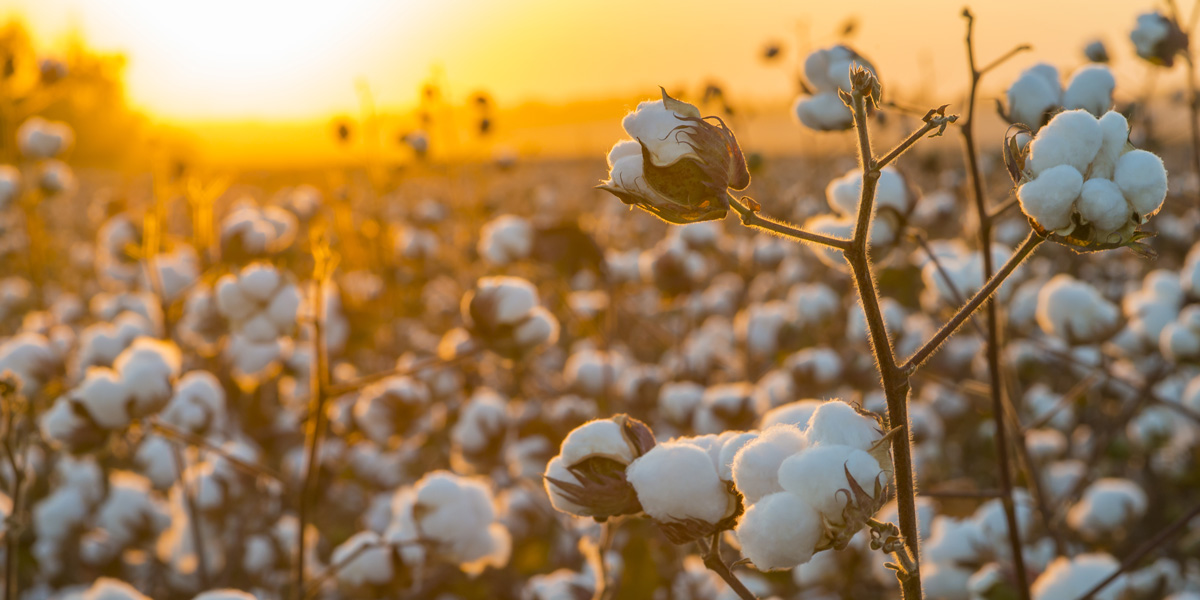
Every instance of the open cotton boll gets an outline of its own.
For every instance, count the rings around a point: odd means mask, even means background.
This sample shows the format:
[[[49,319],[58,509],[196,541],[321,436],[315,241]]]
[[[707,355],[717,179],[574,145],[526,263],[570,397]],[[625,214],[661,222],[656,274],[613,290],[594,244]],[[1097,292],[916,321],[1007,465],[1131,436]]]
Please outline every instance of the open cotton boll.
[[[135,473],[124,471],[115,471],[110,476],[110,482],[107,495],[97,510],[94,520],[95,525],[106,532],[108,551],[116,552],[137,541],[141,536],[154,537],[167,528],[170,523],[169,511],[163,502],[153,495],[150,480]]]
[[[172,395],[173,382],[179,375],[182,358],[179,349],[172,342],[162,341],[147,337],[140,337],[114,361],[114,369],[119,373],[123,383],[133,401],[133,416],[140,417],[155,412],[165,405]]]
[[[1003,504],[998,498],[986,502],[978,507],[972,518],[979,533],[979,542],[985,546],[1003,546],[1004,541],[1008,540],[1008,523]],[[1014,505],[1017,526],[1021,539],[1029,539],[1034,522],[1034,505],[1032,497],[1026,490],[1018,488],[1013,490],[1012,500]]]
[[[736,453],[732,465],[732,476],[736,487],[742,494],[747,505],[752,505],[766,495],[784,490],[779,483],[778,471],[781,464],[790,456],[804,450],[808,445],[803,431],[794,425],[779,424],[766,429],[755,439],[746,444]]]
[[[800,123],[806,127],[819,131],[838,131],[847,129],[853,124],[853,114],[838,96],[836,92],[821,92],[810,96],[804,95],[797,97],[792,106],[792,112]]]
[[[675,130],[680,126],[686,124],[681,115],[666,107],[662,99],[651,101],[643,101],[636,107],[635,111],[625,116],[622,122],[624,130],[648,150],[652,164],[661,167],[669,166],[686,157],[698,158],[696,152],[690,144],[691,136],[683,130]]]
[[[1051,463],[1041,470],[1041,482],[1048,499],[1059,501],[1064,500],[1065,495],[1074,489],[1078,482],[1082,480],[1086,473],[1087,467],[1083,461],[1076,459],[1066,459]]]
[[[791,568],[807,562],[812,558],[816,545],[823,534],[824,528],[820,515],[814,507],[801,497],[787,492],[776,492],[765,497],[749,507],[741,518],[735,530],[743,554],[761,571]]]
[[[159,416],[160,420],[185,431],[198,434],[220,426],[224,416],[225,400],[224,390],[219,381],[214,375],[206,371],[191,371],[179,379],[175,388],[175,393]]]
[[[610,150],[606,158],[609,169],[612,170],[616,164],[618,160],[628,157],[637,157],[640,161],[641,155],[641,147],[639,143],[634,140],[626,139],[617,142]]]
[[[282,280],[280,273],[271,265],[264,263],[255,263],[244,268],[238,276],[237,280],[240,291],[248,298],[256,302],[265,303],[269,301],[279,286]]]
[[[659,411],[672,421],[678,423],[686,423],[690,422],[694,411],[702,401],[704,393],[704,387],[697,383],[686,381],[666,383],[659,392],[658,405]]]
[[[514,277],[498,276],[481,278],[477,283],[478,296],[487,295],[487,307],[488,311],[486,318],[497,324],[511,324],[521,320],[538,304],[538,297],[536,288],[527,280]]]
[[[572,430],[563,441],[560,452],[565,466],[573,466],[592,456],[602,456],[626,464],[631,462],[637,457],[635,449],[625,437],[619,424],[611,419],[598,419],[586,423]]]
[[[1179,322],[1170,322],[1162,329],[1159,339],[1159,350],[1165,358],[1173,362],[1180,362],[1200,358],[1200,331]]]
[[[705,390],[702,402],[693,415],[693,427],[696,432],[702,434],[714,434],[729,430],[741,430],[748,429],[758,422],[759,416],[765,409],[753,386],[746,382],[712,385]]]
[[[13,166],[9,165],[0,165],[0,212],[4,211],[17,197],[20,191],[20,171]]]
[[[841,177],[830,182],[825,190],[828,204],[840,215],[850,217],[856,216],[861,197],[862,181],[862,170],[856,169],[848,172]],[[908,191],[903,178],[898,171],[890,166],[882,168],[877,184],[873,207],[877,210],[881,207],[890,207],[902,213],[906,213],[909,206]]]
[[[71,394],[72,398],[87,411],[88,415],[102,428],[112,430],[123,428],[130,423],[131,417],[129,411],[130,391],[126,383],[115,370],[106,368],[97,367],[89,369],[83,381]]]
[[[1037,321],[1044,331],[1070,343],[1096,343],[1108,338],[1116,331],[1120,320],[1120,310],[1100,294],[1094,287],[1067,274],[1058,274],[1045,284],[1038,296]]]
[[[460,412],[460,417],[451,430],[451,438],[453,445],[470,455],[485,451],[504,433],[508,423],[507,412],[507,405],[503,397],[493,391],[486,389],[481,389],[475,392]]]
[[[1145,492],[1132,480],[1116,478],[1102,478],[1088,486],[1079,502],[1071,507],[1067,515],[1067,523],[1087,539],[1095,539],[1126,530],[1144,515],[1148,507],[1148,499]]]
[[[1070,165],[1079,173],[1084,173],[1099,151],[1103,138],[1103,132],[1097,119],[1085,110],[1069,110],[1061,112],[1042,128],[1030,144],[1030,163],[1034,176],[1039,176],[1047,170],[1062,165]]]
[[[333,550],[331,557],[332,564],[341,565],[337,573],[338,581],[354,587],[369,585],[385,585],[393,579],[392,550],[384,544],[378,533],[371,531],[363,531],[353,535]]]
[[[921,549],[923,563],[934,564],[974,563],[979,561],[983,553],[987,548],[978,544],[981,537],[978,524],[970,519],[959,519],[942,515],[936,515],[929,526],[930,533],[928,539],[923,542]]]
[[[533,227],[526,219],[513,215],[501,215],[483,226],[477,248],[480,255],[489,262],[496,265],[505,265],[526,258],[532,250],[533,242]]]
[[[626,362],[620,354],[592,349],[583,349],[574,353],[568,358],[564,368],[564,378],[573,390],[583,395],[593,397],[599,397],[615,385]]]
[[[1144,58],[1150,58],[1155,56],[1158,45],[1168,36],[1170,29],[1167,19],[1162,15],[1156,12],[1142,13],[1137,18],[1135,27],[1130,34],[1130,39],[1134,43],[1137,55]]]
[[[722,481],[733,482],[733,463],[737,454],[741,449],[759,436],[759,432],[728,432],[720,436],[723,438],[717,458],[718,474]]]
[[[496,531],[494,502],[488,488],[480,482],[460,477],[446,471],[427,473],[416,485],[416,500],[409,512],[422,539],[429,540],[435,553],[455,564],[481,566],[508,561],[507,531],[502,526]]]
[[[834,445],[820,445],[807,449],[784,460],[778,471],[779,483],[784,490],[802,497],[828,521],[837,524],[842,523],[846,503],[855,500],[847,474],[869,495],[874,494],[876,482],[886,487],[886,477],[875,458],[863,451],[848,446]],[[844,494],[839,490],[847,490]]]
[[[1113,102],[1112,97],[1116,82],[1111,70],[1105,65],[1094,64],[1082,66],[1073,73],[1063,94],[1062,106],[1066,109],[1082,109],[1098,117],[1106,113],[1112,106]]]
[[[692,519],[714,524],[730,516],[736,508],[736,501],[718,475],[713,461],[704,449],[689,443],[673,441],[659,444],[630,464],[626,471],[626,478],[633,487],[645,512],[657,521],[668,523]]]
[[[831,76],[830,69],[831,63],[842,58],[838,54],[833,52],[837,47],[832,48],[823,48],[812,52],[805,58],[804,69],[805,78],[812,87],[819,91],[837,91],[839,78]]]
[[[1112,179],[1117,162],[1123,153],[1128,142],[1129,128],[1127,119],[1120,113],[1116,111],[1108,111],[1099,118],[1099,122],[1102,132],[1102,143],[1091,166],[1090,178]]]
[[[1166,196],[1167,190],[1167,174],[1161,158],[1154,154],[1144,150],[1133,150],[1126,153],[1117,161],[1113,179],[1143,222],[1158,212]]]
[[[879,422],[872,418],[861,414],[851,406],[839,400],[831,400],[820,405],[812,415],[806,435],[808,443],[813,446],[826,445],[844,445],[868,452],[882,437]]]
[[[1064,228],[1071,224],[1071,215],[1074,203],[1082,190],[1083,180],[1080,170],[1068,164],[1060,164],[1044,170],[1034,179],[1021,185],[1017,190],[1018,199],[1023,211],[1045,229],[1053,231]]]
[[[1107,179],[1095,178],[1086,181],[1083,185],[1077,207],[1082,218],[1093,225],[1096,230],[1101,233],[1107,233],[1115,231],[1129,222],[1132,212],[1119,187],[1113,182]]]
[[[1102,553],[1088,553],[1070,557],[1057,557],[1049,566],[1034,582],[1031,589],[1034,600],[1055,600],[1080,597],[1102,581],[1106,579],[1119,568],[1119,563],[1110,555]],[[1096,600],[1117,600],[1123,596],[1127,583],[1126,576],[1122,575],[1095,595]]]
[[[1040,127],[1046,111],[1058,105],[1060,97],[1059,75],[1056,67],[1043,63],[1024,71],[1007,91],[1009,115],[1012,121],[1024,124],[1035,130]]]

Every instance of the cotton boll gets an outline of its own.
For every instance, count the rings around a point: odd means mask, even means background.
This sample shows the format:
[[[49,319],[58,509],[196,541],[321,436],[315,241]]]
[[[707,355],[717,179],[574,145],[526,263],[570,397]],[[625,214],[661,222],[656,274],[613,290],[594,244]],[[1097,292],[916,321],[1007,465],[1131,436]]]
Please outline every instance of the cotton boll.
[[[1162,15],[1156,12],[1142,13],[1137,17],[1135,29],[1130,33],[1130,39],[1134,43],[1137,54],[1144,58],[1150,58],[1156,56],[1158,44],[1168,37],[1170,29],[1167,19]]]
[[[676,128],[687,123],[680,115],[666,107],[663,100],[642,101],[634,111],[625,116],[622,122],[625,132],[643,145],[649,152],[652,164],[661,167],[667,167],[686,157],[697,157],[695,151],[689,144],[691,137],[685,132]]]
[[[934,562],[926,566],[923,562],[921,576],[924,595],[928,600],[968,600],[969,596],[968,586],[972,575],[972,571],[962,567],[957,562]]]
[[[750,429],[766,407],[761,405],[760,398],[755,392],[754,387],[745,382],[714,385],[706,389],[701,403],[693,416],[693,427],[696,432],[702,434],[714,434],[729,430]]]
[[[683,382],[670,382],[664,385],[660,391],[658,402],[659,410],[669,419],[677,423],[691,422],[693,413],[702,401],[704,393],[704,387],[694,382],[681,381]]]
[[[1094,553],[1077,555],[1071,558],[1057,557],[1049,566],[1034,582],[1031,589],[1034,600],[1054,600],[1080,597],[1119,569],[1119,564],[1113,557],[1107,554]],[[1126,578],[1123,574],[1103,589],[1094,597],[1098,600],[1117,600],[1121,598],[1127,585]]]
[[[625,365],[623,357],[618,354],[591,349],[585,349],[574,353],[569,357],[564,367],[564,378],[570,387],[578,393],[590,397],[599,397],[604,394],[615,385]]]
[[[714,524],[731,515],[736,506],[736,501],[719,477],[712,459],[706,451],[692,444],[679,442],[667,442],[657,445],[628,466],[626,475],[646,513],[658,521],[668,523],[692,519]]]
[[[1042,63],[1024,71],[1007,91],[1009,116],[1015,123],[1022,123],[1035,130],[1041,126],[1046,111],[1058,105],[1060,95],[1057,69],[1050,65]]]
[[[830,445],[820,445],[808,449],[784,460],[778,471],[779,482],[785,491],[801,496],[828,521],[837,524],[843,523],[843,512],[847,502],[853,502],[855,498],[849,481],[850,477],[869,495],[875,494],[876,484],[886,487],[887,478],[874,458],[865,452],[848,446]]]
[[[1117,230],[1129,222],[1132,212],[1119,187],[1110,180],[1095,178],[1085,182],[1081,191],[1081,196],[1077,204],[1079,212],[1083,219],[1092,224],[1099,233],[1109,233]]]
[[[738,523],[736,533],[744,555],[761,571],[790,568],[809,561],[824,530],[818,511],[799,496],[785,492],[779,492],[768,495],[749,507]]]
[[[1026,434],[1026,447],[1032,459],[1038,463],[1060,458],[1067,449],[1067,440],[1064,434],[1056,429],[1045,428],[1029,430]]]
[[[1144,491],[1134,482],[1126,479],[1110,478],[1102,478],[1088,486],[1079,502],[1072,506],[1067,515],[1067,524],[1088,539],[1095,539],[1125,531],[1144,515],[1148,507],[1148,499]]]
[[[1072,74],[1063,96],[1063,107],[1068,110],[1073,109],[1082,109],[1098,117],[1106,113],[1112,106],[1112,95],[1116,84],[1114,76],[1107,66],[1094,64],[1081,67]]]
[[[1102,144],[1091,166],[1090,177],[1095,178],[1111,179],[1113,175],[1118,160],[1121,156],[1128,142],[1129,128],[1127,119],[1120,113],[1116,111],[1108,111],[1098,119],[1102,132]]]
[[[1066,274],[1059,274],[1052,278],[1041,290],[1038,297],[1037,321],[1043,330],[1071,343],[1094,343],[1102,341],[1113,334],[1119,324],[1120,311],[1093,287]]]
[[[765,495],[784,490],[779,483],[778,471],[780,466],[788,457],[805,449],[808,445],[802,430],[793,425],[779,424],[766,429],[755,439],[749,442],[736,453],[732,465],[732,475],[734,483],[743,496],[747,505],[752,505]]]
[[[147,596],[142,594],[129,584],[123,581],[107,577],[100,577],[84,592],[78,596],[79,600],[152,600]]]
[[[879,422],[875,419],[861,414],[849,405],[839,400],[832,400],[822,404],[812,415],[807,433],[808,443],[813,446],[826,445],[844,445],[868,452],[882,437]]]
[[[1046,169],[1035,179],[1025,183],[1018,188],[1017,193],[1022,210],[1047,230],[1059,230],[1071,224],[1071,215],[1074,202],[1082,190],[1083,180],[1079,170],[1069,164],[1061,164]]]
[[[853,114],[838,96],[836,92],[822,92],[810,96],[800,95],[793,103],[792,112],[800,123],[806,127],[818,131],[841,131],[849,128],[853,122]]]
[[[342,565],[337,574],[338,581],[354,587],[369,585],[384,585],[391,581],[393,574],[391,549],[385,545],[378,534],[372,531],[364,531],[355,534],[333,550],[331,558],[333,564]]]
[[[560,452],[565,466],[573,466],[592,456],[603,456],[625,464],[632,462],[636,457],[636,450],[625,437],[620,424],[610,419],[600,419],[588,422],[572,430],[563,441]]]
[[[1180,322],[1173,322],[1168,324],[1162,329],[1159,340],[1159,349],[1163,356],[1173,362],[1182,362],[1200,358],[1200,332]]]
[[[416,485],[416,500],[409,512],[422,538],[430,541],[433,552],[449,561],[476,572],[487,566],[506,563],[510,549],[507,529],[495,522],[495,510],[492,497],[486,486],[476,481],[462,478],[445,471],[436,471],[425,475]]]
[[[1143,221],[1157,213],[1167,194],[1167,173],[1160,157],[1144,150],[1133,150],[1122,155],[1115,165],[1114,180],[1129,203]]]
[[[533,227],[526,219],[512,215],[501,215],[484,225],[480,233],[480,240],[477,247],[479,254],[489,262],[496,265],[505,265],[526,258],[532,249],[533,241]],[[636,146],[636,142],[629,142]]]
[[[170,519],[167,506],[152,495],[150,481],[141,475],[125,471],[116,471],[111,474],[107,496],[98,509],[95,516],[95,524],[106,533],[108,550],[114,553],[127,547],[143,537],[154,538],[169,525]]]
[[[126,383],[117,372],[110,369],[97,367],[89,370],[80,386],[72,392],[72,397],[100,427],[111,430],[121,429],[130,423],[131,416],[129,411],[130,391]]]
[[[20,191],[20,171],[13,166],[9,165],[0,165],[0,212],[4,211],[18,196]]]
[[[733,482],[733,461],[740,450],[759,436],[759,432],[726,432],[722,437],[722,441],[717,458],[717,464],[721,480],[727,482]]]
[[[141,417],[157,411],[170,399],[174,382],[180,371],[182,358],[179,349],[173,343],[143,337],[138,339],[115,360],[114,368],[118,373],[133,402],[131,407],[134,417]]]
[[[940,564],[971,563],[978,562],[986,548],[979,543],[981,536],[978,524],[972,519],[958,519],[942,515],[938,515],[931,520],[929,537],[922,545],[922,561],[926,564]]]
[[[635,140],[625,139],[616,143],[610,150],[607,156],[607,163],[610,170],[613,168],[617,161],[623,158],[632,156],[641,158],[641,146]]]
[[[200,434],[214,427],[219,428],[223,420],[225,405],[225,393],[218,379],[208,371],[191,371],[179,379],[175,389],[175,394],[159,416],[160,420],[188,432]]]
[[[999,498],[985,502],[977,509],[972,518],[976,525],[980,536],[979,541],[985,546],[1003,547],[1005,540],[1009,539],[1008,530],[1008,524],[1003,504]],[[1034,522],[1034,507],[1032,498],[1028,492],[1023,489],[1014,489],[1012,497],[1018,531],[1022,539],[1029,539]]]
[[[805,58],[804,69],[805,77],[811,86],[820,91],[836,91],[839,78],[830,76],[830,64],[841,57],[831,52],[832,49],[822,48],[811,53]]]
[[[1084,110],[1068,110],[1058,114],[1041,130],[1030,144],[1030,164],[1035,177],[1054,167],[1068,165],[1080,173],[1085,172],[1099,150],[1103,139],[1103,132],[1096,118]]]

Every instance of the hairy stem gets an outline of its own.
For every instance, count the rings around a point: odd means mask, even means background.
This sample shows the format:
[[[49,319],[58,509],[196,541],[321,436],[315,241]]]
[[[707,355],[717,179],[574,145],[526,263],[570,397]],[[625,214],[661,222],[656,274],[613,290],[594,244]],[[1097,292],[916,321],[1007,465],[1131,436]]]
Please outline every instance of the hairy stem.
[[[719,575],[742,600],[756,600],[756,596],[742,583],[723,560],[720,555],[720,541],[722,533],[718,532],[712,536],[709,545],[705,545],[703,541],[698,542],[705,566]]]
[[[809,232],[786,224],[780,221],[761,215],[758,211],[746,206],[736,199],[729,197],[730,205],[741,216],[743,224],[750,227],[767,231],[802,242],[818,244],[844,250],[849,247],[849,241]]]
[[[907,398],[910,387],[908,373],[898,366],[886,329],[868,255],[869,228],[873,211],[875,190],[880,174],[879,164],[872,156],[867,122],[866,101],[862,90],[856,88],[852,98],[855,126],[857,130],[859,151],[863,172],[863,179],[856,225],[850,248],[844,251],[844,256],[852,269],[856,287],[867,323],[873,349],[887,401],[889,428],[901,428],[900,432],[892,437],[892,457],[901,534],[912,561],[911,569],[900,580],[904,600],[922,599],[919,559],[919,539],[916,506],[916,482],[912,463],[910,431],[907,410]]]

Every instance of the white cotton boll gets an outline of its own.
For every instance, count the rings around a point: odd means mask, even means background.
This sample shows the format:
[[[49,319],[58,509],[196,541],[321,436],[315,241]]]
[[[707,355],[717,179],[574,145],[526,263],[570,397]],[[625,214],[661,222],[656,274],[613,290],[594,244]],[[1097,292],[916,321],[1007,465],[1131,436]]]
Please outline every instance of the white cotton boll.
[[[294,285],[286,284],[277,290],[270,300],[264,312],[280,335],[291,330],[296,324],[301,300],[299,291]]]
[[[821,386],[831,386],[841,379],[844,369],[843,360],[833,349],[822,347],[811,347],[798,351],[785,361],[784,368],[796,381],[814,384]]]
[[[498,276],[481,278],[477,283],[479,293],[491,292],[490,298],[494,298],[494,305],[490,306],[491,312],[489,316],[493,318],[496,323],[503,324],[515,323],[523,319],[539,302],[536,288],[527,280],[514,277]]]
[[[685,157],[696,156],[692,147],[687,143],[692,140],[684,130],[675,130],[686,123],[680,115],[667,108],[662,100],[642,101],[632,113],[625,116],[622,122],[623,127],[628,134],[647,148],[653,164],[660,167],[670,166]]]
[[[1096,539],[1125,531],[1144,515],[1148,507],[1148,499],[1146,493],[1135,483],[1129,479],[1109,478],[1102,478],[1088,486],[1079,502],[1072,506],[1067,514],[1067,524],[1088,539]]]
[[[681,442],[665,442],[657,445],[628,466],[625,477],[633,487],[645,512],[656,520],[667,523],[693,519],[715,524],[730,515],[736,503],[719,477],[712,459],[705,450],[692,444]]]
[[[830,182],[826,189],[826,195],[829,205],[842,216],[855,217],[861,200],[862,176],[861,170],[856,169],[848,172],[841,177]],[[900,173],[889,165],[883,168],[876,184],[876,193],[873,206],[876,211],[882,207],[890,207],[901,213],[906,213],[910,204],[906,185]]]
[[[224,414],[225,394],[219,380],[212,374],[206,371],[191,371],[178,380],[174,395],[159,416],[160,420],[188,432],[200,433],[220,425]]]
[[[729,429],[746,429],[758,421],[759,414],[764,408],[761,404],[753,386],[746,382],[713,385],[706,389],[700,406],[693,415],[693,427],[696,432],[702,434],[716,434]]]
[[[569,357],[564,367],[564,378],[571,387],[579,393],[587,396],[598,397],[615,385],[624,366],[624,360],[618,354],[591,349],[585,349],[574,353]]]
[[[100,577],[85,591],[79,596],[79,600],[152,600],[147,596],[142,594],[129,584],[123,581],[107,577]]]
[[[836,92],[822,92],[810,96],[802,95],[795,100],[792,107],[792,112],[800,123],[806,127],[818,131],[838,131],[847,129],[853,124],[853,114],[838,96]]]
[[[1026,447],[1032,460],[1036,462],[1043,462],[1059,458],[1065,453],[1068,443],[1065,435],[1056,429],[1044,428],[1029,430],[1026,434]]]
[[[16,167],[9,165],[0,165],[0,212],[4,211],[19,195],[21,181],[20,172]]]
[[[931,520],[929,538],[922,543],[921,551],[923,564],[939,563],[943,564],[968,563],[978,562],[982,554],[987,548],[980,545],[981,535],[977,523],[970,519],[958,519],[939,514]]]
[[[21,154],[28,158],[36,160],[52,158],[59,155],[72,145],[74,138],[73,131],[66,123],[49,121],[37,116],[26,119],[17,129],[17,139]]]
[[[788,492],[778,492],[769,495],[749,507],[741,518],[735,530],[744,555],[761,571],[790,568],[807,562],[812,558],[816,545],[823,533],[824,528],[818,511],[802,498]]]
[[[111,369],[98,367],[89,369],[82,383],[72,392],[72,396],[88,413],[99,426],[111,430],[120,429],[129,424],[131,417],[129,410],[130,390],[117,372]]]
[[[1017,193],[1022,210],[1047,230],[1058,230],[1071,224],[1071,215],[1074,203],[1081,191],[1084,182],[1080,171],[1071,165],[1062,164],[1048,168],[1033,180],[1023,184],[1018,188]]]
[[[736,453],[732,465],[732,475],[736,488],[743,494],[746,505],[752,505],[766,495],[783,490],[779,482],[778,474],[780,465],[789,457],[804,450],[808,445],[803,431],[794,425],[779,424],[766,429],[755,439],[749,442]]]
[[[275,293],[282,281],[281,275],[274,267],[265,263],[255,263],[244,268],[238,276],[238,286],[244,295],[255,302],[264,303],[268,302]]]
[[[544,486],[553,508],[564,513],[575,515],[585,515],[592,514],[592,509],[572,502],[562,493],[558,486],[552,484],[549,480],[552,479],[574,485],[580,485],[578,478],[568,469],[561,455],[553,458],[547,463],[544,478]]]
[[[1107,554],[1098,553],[1078,554],[1072,558],[1057,557],[1049,566],[1034,582],[1031,589],[1034,600],[1055,600],[1080,597],[1119,569],[1119,565],[1115,558]],[[1108,585],[1095,596],[1096,600],[1117,600],[1121,598],[1127,585],[1126,578],[1123,574]]]
[[[1159,350],[1165,358],[1173,362],[1181,362],[1200,358],[1200,332],[1179,322],[1171,322],[1162,329],[1159,340]]]
[[[228,319],[238,322],[250,317],[255,311],[257,307],[242,290],[235,276],[226,274],[218,280],[216,288],[216,306],[219,312]]]
[[[721,480],[727,482],[733,481],[733,463],[738,451],[761,435],[757,432],[728,432],[722,435],[723,439],[717,458],[717,464]]]
[[[639,143],[634,140],[625,139],[617,142],[610,150],[607,156],[607,163],[610,170],[614,167],[617,161],[622,158],[634,156],[641,158],[641,147]]]
[[[1117,162],[1123,153],[1128,142],[1129,128],[1127,119],[1120,113],[1116,111],[1109,111],[1099,118],[1102,133],[1102,141],[1101,146],[1090,168],[1090,177],[1095,178],[1112,179]]]
[[[1099,150],[1103,139],[1103,133],[1097,118],[1083,110],[1071,110],[1061,112],[1039,131],[1036,137],[1030,144],[1030,164],[1035,177],[1052,168],[1062,165],[1070,165],[1079,173],[1085,172]]]
[[[1009,539],[1008,530],[1008,523],[1003,504],[998,498],[986,502],[978,507],[972,518],[978,529],[980,536],[980,542],[986,545],[1003,546],[1004,542]],[[1032,498],[1028,492],[1019,488],[1013,490],[1012,498],[1019,535],[1023,539],[1028,539],[1031,535],[1034,522],[1034,507]]]
[[[1097,343],[1111,336],[1119,324],[1120,310],[1105,298],[1092,286],[1065,274],[1059,274],[1046,283],[1038,295],[1037,321],[1044,331],[1070,343]]]
[[[1156,46],[1167,37],[1169,30],[1168,24],[1163,16],[1156,12],[1142,13],[1137,17],[1135,29],[1130,34],[1130,39],[1134,44],[1138,55],[1142,57],[1150,57],[1155,55]]]
[[[90,427],[90,423],[82,416],[77,413],[72,402],[67,397],[59,397],[50,408],[39,417],[39,428],[42,434],[48,440],[63,445],[70,445],[73,440],[79,432],[87,431]]]
[[[416,485],[416,502],[409,511],[423,539],[430,540],[436,553],[461,566],[465,571],[477,573],[487,566],[499,566],[507,562],[511,541],[507,530],[495,521],[495,509],[492,497],[486,486],[479,482],[457,476],[445,471],[438,471],[426,474]]]
[[[1113,178],[1132,207],[1143,221],[1158,212],[1166,196],[1167,190],[1167,174],[1161,158],[1154,154],[1144,150],[1133,150],[1122,155],[1116,164]]]
[[[835,91],[838,85],[839,78],[830,76],[830,67],[833,60],[842,58],[832,53],[830,49],[821,48],[811,53],[806,57],[804,65],[805,76],[809,84],[818,91]]]
[[[839,400],[830,400],[818,407],[811,417],[806,435],[808,443],[813,446],[824,445],[843,445],[866,451],[870,450],[882,437],[879,423],[875,419],[862,415],[849,405]]]
[[[342,565],[336,576],[340,582],[356,587],[367,585],[384,585],[391,581],[393,574],[391,549],[385,545],[378,534],[372,531],[364,531],[355,534],[333,550],[331,560],[333,564]]]
[[[1131,209],[1118,186],[1113,182],[1107,179],[1094,178],[1085,182],[1082,188],[1078,207],[1081,217],[1092,224],[1099,232],[1104,233],[1115,231],[1130,221]]]
[[[484,451],[493,440],[504,432],[507,422],[507,405],[503,397],[491,390],[481,389],[475,393],[462,409],[459,420],[451,429],[451,440],[455,446],[470,454]]]
[[[492,264],[505,265],[527,257],[532,250],[533,242],[533,229],[531,224],[523,218],[513,215],[501,215],[484,225],[480,233],[480,239],[477,247],[479,254]]]
[[[936,501],[926,496],[918,496],[915,501],[917,516],[918,537],[922,540],[926,540],[930,538],[933,522],[938,510]],[[899,508],[896,500],[892,499],[883,506],[875,515],[876,520],[883,522],[891,522],[895,523],[899,521]]]
[[[140,472],[150,479],[156,489],[163,490],[168,488],[177,480],[177,474],[171,442],[160,436],[151,434],[145,437],[139,445],[134,456],[134,461],[138,466]]]
[[[693,382],[682,381],[667,383],[661,388],[658,401],[659,410],[669,419],[677,423],[690,423],[694,412],[699,406],[702,401],[704,393],[704,386]]]
[[[875,458],[863,451],[848,446],[822,445],[813,447],[787,458],[780,466],[778,473],[779,483],[784,490],[802,497],[829,521],[836,524],[843,523],[842,514],[847,502],[854,499],[847,473],[869,495],[874,494],[876,482],[886,488],[887,479]],[[846,493],[838,492],[847,489]]]
[[[1009,116],[1015,123],[1022,123],[1035,130],[1040,127],[1046,111],[1058,105],[1060,96],[1059,77],[1056,67],[1042,63],[1023,72],[1007,91]]]
[[[780,334],[788,320],[787,309],[782,301],[774,300],[764,303],[751,305],[737,315],[735,326],[751,357],[760,360],[773,356],[778,348]]]
[[[1111,70],[1105,65],[1092,64],[1080,67],[1072,75],[1063,94],[1063,107],[1068,110],[1073,109],[1083,109],[1097,117],[1105,114],[1112,106],[1113,102],[1112,97],[1116,82]]]
[[[558,339],[560,328],[559,322],[549,310],[541,306],[534,308],[527,314],[527,318],[514,328],[513,335],[514,342],[521,348],[530,348],[542,345],[554,344]]]
[[[816,326],[825,323],[836,315],[841,305],[839,296],[827,285],[820,283],[806,283],[793,286],[788,292],[787,303],[794,307],[795,318],[799,327]]]
[[[135,417],[144,416],[161,408],[171,397],[174,380],[178,377],[181,367],[182,357],[178,347],[171,342],[162,341],[147,337],[140,337],[114,361],[114,368],[119,374],[134,403],[132,407]]]
[[[560,452],[565,466],[573,466],[592,456],[603,456],[629,465],[636,457],[635,449],[625,437],[620,424],[610,419],[598,419],[583,424],[571,431],[563,441]]]
[[[829,205],[834,211],[843,216],[854,217],[857,213],[859,203],[862,177],[860,172],[853,170],[840,177],[833,180],[826,186],[826,198]]]
[[[830,214],[824,214],[808,219],[805,223],[804,228],[812,232],[831,237],[846,240],[850,239],[853,235],[855,223],[852,218],[840,217]],[[847,269],[846,262],[841,251],[835,248],[829,248],[823,246],[813,248],[819,260],[828,266],[839,269]]]
[[[149,534],[155,535],[166,529],[170,522],[169,511],[162,501],[152,495],[151,484],[148,479],[138,474],[125,471],[115,471],[110,476],[110,483],[106,498],[99,507],[94,518],[95,525],[106,532],[109,550],[121,550],[137,541],[139,535]]]
[[[286,343],[282,338],[264,343],[257,343],[239,334],[235,333],[230,336],[228,345],[226,349],[226,357],[231,363],[235,379],[240,380],[239,385],[245,384],[252,388],[281,366],[281,362],[290,348],[290,344]]]

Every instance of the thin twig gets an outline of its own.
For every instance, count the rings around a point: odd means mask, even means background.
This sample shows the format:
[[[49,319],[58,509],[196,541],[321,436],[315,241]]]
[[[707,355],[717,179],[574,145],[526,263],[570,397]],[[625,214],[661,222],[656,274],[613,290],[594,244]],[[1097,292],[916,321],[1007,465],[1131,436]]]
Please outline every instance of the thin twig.
[[[186,464],[181,451],[177,446],[171,446],[171,450],[181,494],[188,512],[189,524],[193,541],[193,546],[197,559],[197,575],[203,590],[209,588],[209,574],[207,562],[207,555],[200,514],[197,507],[194,492],[188,484],[185,474]]]
[[[179,429],[155,419],[148,422],[149,427],[155,432],[167,439],[179,442],[211,452],[216,454],[236,468],[255,476],[264,476],[280,483],[286,483],[282,474],[268,467],[248,462],[234,455],[203,437]]]
[[[411,364],[386,371],[366,375],[352,381],[329,386],[325,393],[331,397],[337,397],[357,392],[373,383],[393,377],[402,377],[416,374],[427,369],[452,366],[459,364],[479,355],[485,348],[481,346],[475,346],[464,351],[452,358],[446,359],[436,356],[427,357],[416,361]]]
[[[742,204],[736,199],[729,197],[731,207],[740,215],[744,225],[772,232],[798,241],[817,244],[844,250],[849,247],[849,241],[810,232],[788,225],[780,221],[762,215],[758,212]]]
[[[1200,515],[1200,503],[1191,508],[1188,512],[1165,527],[1148,540],[1142,544],[1122,562],[1119,568],[1078,599],[1081,600],[1089,600],[1119,577],[1122,573],[1126,572],[1154,550],[1175,536],[1187,530],[1189,522]]]

